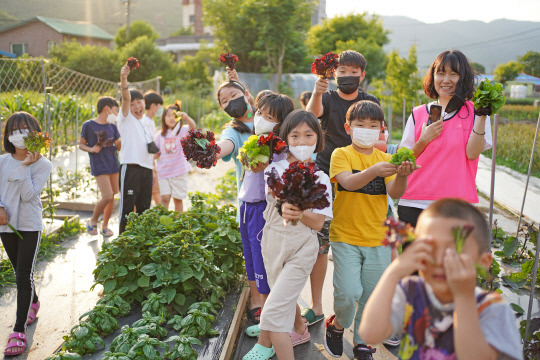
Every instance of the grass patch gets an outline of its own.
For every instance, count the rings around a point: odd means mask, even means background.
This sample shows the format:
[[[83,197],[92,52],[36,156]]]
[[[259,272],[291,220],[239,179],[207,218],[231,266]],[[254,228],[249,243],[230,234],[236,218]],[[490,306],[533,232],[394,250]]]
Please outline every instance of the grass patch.
[[[524,121],[536,121],[540,110],[540,108],[532,105],[510,105],[506,104],[499,111],[499,120]]]
[[[505,124],[499,124],[498,128],[497,147],[497,155],[496,164],[503,165],[527,175],[536,127],[535,125],[527,123],[507,123]],[[534,156],[533,165],[531,175],[536,177],[540,177],[540,146],[538,143]],[[492,150],[488,150],[483,154],[490,158],[492,155]]]

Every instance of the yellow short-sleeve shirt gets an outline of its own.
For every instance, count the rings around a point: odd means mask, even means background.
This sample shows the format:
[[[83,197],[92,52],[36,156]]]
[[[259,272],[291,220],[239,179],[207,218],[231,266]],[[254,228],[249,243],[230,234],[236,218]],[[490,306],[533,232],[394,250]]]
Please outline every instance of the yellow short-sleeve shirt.
[[[331,224],[329,237],[330,241],[347,243],[352,245],[370,247],[379,246],[385,235],[385,229],[383,225],[388,209],[386,184],[395,179],[395,175],[388,177],[377,177],[362,188],[354,191],[348,191],[341,187],[334,176],[347,171],[353,173],[361,172],[380,162],[388,162],[391,156],[374,148],[370,155],[359,153],[351,145],[337,149],[332,153],[330,168],[330,178],[333,183],[337,183],[333,210],[334,217]]]

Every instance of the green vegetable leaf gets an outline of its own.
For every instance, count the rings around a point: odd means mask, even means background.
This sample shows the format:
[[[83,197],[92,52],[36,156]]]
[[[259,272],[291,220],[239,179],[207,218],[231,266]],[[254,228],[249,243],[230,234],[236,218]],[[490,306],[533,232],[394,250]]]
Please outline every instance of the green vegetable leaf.
[[[480,83],[478,87],[474,93],[472,100],[474,104],[475,110],[486,109],[489,111],[483,115],[491,114],[495,114],[499,112],[499,111],[505,103],[505,97],[503,93],[503,88],[502,84],[494,82],[493,83],[486,78],[485,80]]]

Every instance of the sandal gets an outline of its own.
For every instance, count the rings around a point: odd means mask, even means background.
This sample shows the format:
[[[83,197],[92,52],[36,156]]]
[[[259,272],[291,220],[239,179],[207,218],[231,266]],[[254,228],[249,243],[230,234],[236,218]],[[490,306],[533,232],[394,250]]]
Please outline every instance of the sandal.
[[[110,237],[114,235],[113,231],[108,228],[102,228],[102,229],[101,233],[103,237]]]
[[[260,328],[259,324],[255,324],[257,325],[253,325],[246,328],[245,332],[246,336],[251,337],[257,337],[259,336],[261,331]]]
[[[272,358],[275,353],[274,348],[272,347],[268,348],[261,345],[257,343],[242,359],[243,360],[268,360]]]
[[[304,334],[300,334],[298,333],[294,330],[288,334],[291,336],[292,346],[294,347],[298,345],[306,343],[310,341],[310,334],[308,330],[307,325],[304,332]]]
[[[255,307],[257,308],[249,309],[247,312],[247,316],[250,321],[256,324],[259,324],[260,320],[261,311],[262,311],[261,307]]]
[[[98,234],[97,225],[92,225],[88,222],[87,221],[86,227],[87,233],[90,235],[96,235]]]
[[[307,321],[307,325],[310,326],[319,322],[323,320],[324,318],[324,314],[317,316],[314,311],[310,308],[304,308],[301,313],[302,317],[306,319]]]
[[[22,354],[26,349],[26,337],[25,333],[14,332],[9,335],[8,343],[4,352],[5,357],[6,356],[14,356]],[[19,350],[16,350],[12,351],[9,349],[13,349],[14,348],[19,348]]]
[[[37,314],[40,308],[40,303],[39,301],[36,303],[32,303],[31,305],[26,324],[29,325],[33,324],[35,322]],[[34,312],[30,311],[33,310],[34,310]]]

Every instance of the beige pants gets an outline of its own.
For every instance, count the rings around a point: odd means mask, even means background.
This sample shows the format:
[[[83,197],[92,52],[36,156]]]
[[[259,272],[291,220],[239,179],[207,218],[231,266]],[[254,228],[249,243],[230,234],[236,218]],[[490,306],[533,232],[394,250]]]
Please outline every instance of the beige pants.
[[[299,221],[296,226],[289,223],[287,227],[283,226],[283,220],[276,210],[274,201],[269,201],[264,214],[266,222],[263,232],[261,243],[262,254],[269,286],[271,290],[263,308],[260,321],[261,330],[276,332],[289,332],[293,330],[296,310],[296,304],[299,296],[306,283],[316,261],[319,246],[316,232]]]

